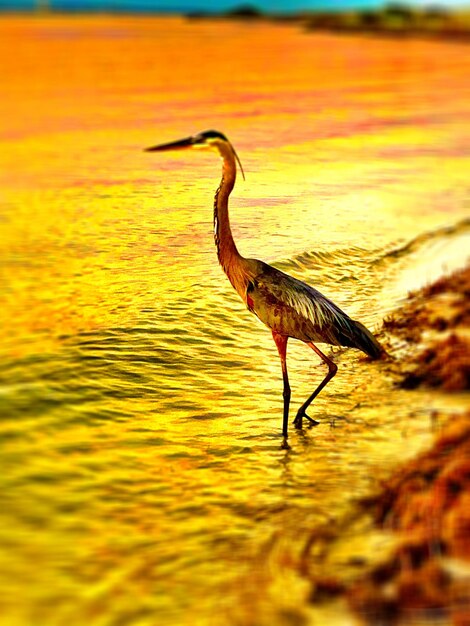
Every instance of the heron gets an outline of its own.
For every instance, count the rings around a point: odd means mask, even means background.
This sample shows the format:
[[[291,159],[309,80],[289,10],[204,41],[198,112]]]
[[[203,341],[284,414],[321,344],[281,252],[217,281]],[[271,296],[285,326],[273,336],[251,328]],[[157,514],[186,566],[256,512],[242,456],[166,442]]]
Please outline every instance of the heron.
[[[387,353],[376,338],[361,322],[353,320],[335,304],[316,289],[301,281],[260,260],[244,257],[239,253],[231,231],[228,208],[229,197],[235,185],[238,164],[244,178],[243,168],[234,147],[223,133],[213,130],[207,130],[183,139],[146,148],[147,152],[193,149],[205,149],[217,152],[222,159],[222,177],[214,198],[214,235],[218,260],[230,282],[249,310],[253,313],[270,329],[280,357],[283,382],[283,419],[282,432],[285,442],[288,436],[289,410],[291,395],[287,366],[287,344],[289,338],[300,340],[312,349],[328,367],[327,375],[299,408],[293,423],[296,428],[301,429],[304,417],[313,425],[320,423],[305,413],[310,404],[337,373],[337,365],[317,347],[316,342],[359,349],[373,359],[379,359]]]

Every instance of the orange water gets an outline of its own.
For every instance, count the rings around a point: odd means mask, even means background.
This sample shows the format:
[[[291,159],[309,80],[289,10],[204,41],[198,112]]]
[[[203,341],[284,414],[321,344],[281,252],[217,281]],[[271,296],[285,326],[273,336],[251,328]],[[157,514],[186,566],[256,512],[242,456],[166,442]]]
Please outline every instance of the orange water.
[[[226,133],[238,149],[248,180],[238,180],[231,204],[234,235],[242,253],[271,262],[315,286],[373,329],[410,289],[465,261],[468,254],[470,63],[466,47],[450,43],[364,39],[308,34],[293,26],[128,17],[3,17],[0,22],[1,140],[0,356],[2,469],[0,479],[0,592],[3,623],[14,626],[264,624],[326,623],[307,599],[308,586],[297,569],[298,556],[314,524],[339,518],[358,494],[367,493],[398,460],[410,455],[430,439],[430,411],[444,403],[439,397],[395,391],[380,364],[369,363],[352,349],[334,355],[340,372],[310,411],[322,424],[314,430],[291,433],[291,450],[281,450],[282,385],[277,354],[269,332],[246,311],[217,265],[212,238],[212,197],[220,175],[220,163],[209,153],[147,154],[141,148],[212,127]],[[324,373],[311,351],[291,341],[289,363],[295,409]],[[327,623],[344,623],[336,612]]]

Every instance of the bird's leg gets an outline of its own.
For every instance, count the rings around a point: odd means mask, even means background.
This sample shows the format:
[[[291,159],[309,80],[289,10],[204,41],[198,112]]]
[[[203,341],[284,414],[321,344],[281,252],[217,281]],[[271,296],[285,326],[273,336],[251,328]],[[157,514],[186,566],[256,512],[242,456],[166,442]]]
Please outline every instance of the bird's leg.
[[[307,418],[312,424],[317,425],[317,421],[312,419],[306,414],[306,410],[314,399],[332,378],[333,378],[337,371],[337,367],[335,363],[319,350],[314,344],[309,342],[308,344],[320,357],[328,366],[329,370],[325,378],[299,409],[294,422],[295,428],[302,428],[302,421],[303,417]]]
[[[288,377],[286,361],[286,354],[288,337],[279,334],[274,331],[272,331],[273,338],[276,344],[280,356],[283,379],[283,397],[284,401],[283,424],[283,435],[286,440],[288,436],[288,424],[289,408],[291,393]]]

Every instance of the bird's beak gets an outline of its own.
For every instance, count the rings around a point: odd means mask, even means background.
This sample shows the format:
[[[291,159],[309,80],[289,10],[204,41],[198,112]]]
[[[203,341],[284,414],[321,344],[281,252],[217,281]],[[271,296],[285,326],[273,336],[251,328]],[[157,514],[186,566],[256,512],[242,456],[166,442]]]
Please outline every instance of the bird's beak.
[[[166,151],[183,149],[188,148],[194,145],[195,141],[194,142],[194,137],[188,137],[183,139],[169,143],[161,144],[151,147],[146,148],[145,151]]]

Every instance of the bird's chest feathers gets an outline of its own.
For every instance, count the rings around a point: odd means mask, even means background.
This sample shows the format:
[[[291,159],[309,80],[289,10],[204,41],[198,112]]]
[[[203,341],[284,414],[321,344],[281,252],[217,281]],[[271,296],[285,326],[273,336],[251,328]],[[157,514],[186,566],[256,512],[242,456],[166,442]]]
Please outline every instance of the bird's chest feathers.
[[[229,265],[227,266],[222,266],[230,282],[241,298],[246,302],[246,298],[248,279],[244,272],[236,266]]]
[[[248,309],[256,315],[264,324],[277,333],[304,341],[311,341],[318,334],[316,325],[301,309],[298,302],[296,303],[292,289],[287,285],[280,284],[269,278],[265,281],[261,277],[249,281],[246,293],[246,301]]]
[[[290,318],[288,308],[285,303],[274,294],[264,290],[262,281],[249,281],[246,293],[246,301],[248,309],[252,312],[265,324],[270,328],[282,334],[288,334],[290,330],[289,320]]]

